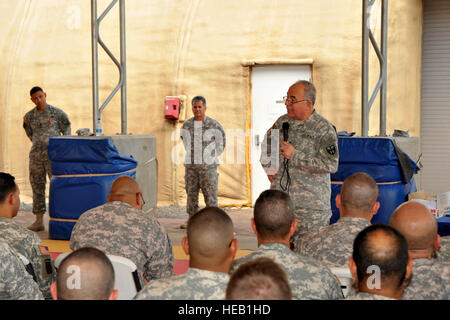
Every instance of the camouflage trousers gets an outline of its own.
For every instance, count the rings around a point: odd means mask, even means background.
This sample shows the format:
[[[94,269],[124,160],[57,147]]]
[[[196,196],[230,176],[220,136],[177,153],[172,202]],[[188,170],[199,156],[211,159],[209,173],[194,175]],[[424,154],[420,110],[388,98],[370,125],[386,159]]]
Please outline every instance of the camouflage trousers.
[[[185,185],[187,196],[187,212],[189,217],[193,215],[197,212],[199,208],[198,204],[199,198],[199,191],[201,188],[206,206],[212,206],[217,207],[218,205],[217,195],[218,187],[218,173],[216,168],[206,169],[186,168],[185,173]]]
[[[291,249],[295,250],[295,245],[299,242],[298,238],[301,237],[301,234],[307,232],[316,232],[323,227],[329,225],[332,214],[331,210],[327,211],[312,210],[304,209],[296,209],[294,214],[297,221],[297,229],[291,237],[290,241],[291,245]]]
[[[39,213],[45,213],[46,211],[45,197],[46,183],[46,176],[51,177],[51,171],[50,160],[47,155],[47,157],[38,158],[30,156],[29,167],[29,174],[30,182],[33,194],[33,204],[32,211],[34,214]]]

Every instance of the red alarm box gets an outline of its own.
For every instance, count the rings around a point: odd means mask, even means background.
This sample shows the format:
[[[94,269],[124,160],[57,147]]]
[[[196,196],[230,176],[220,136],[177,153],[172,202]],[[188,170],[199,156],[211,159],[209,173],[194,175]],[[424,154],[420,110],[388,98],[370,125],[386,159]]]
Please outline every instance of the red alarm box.
[[[165,100],[165,118],[168,119],[177,120],[179,119],[180,107],[180,99],[177,97],[166,97]]]

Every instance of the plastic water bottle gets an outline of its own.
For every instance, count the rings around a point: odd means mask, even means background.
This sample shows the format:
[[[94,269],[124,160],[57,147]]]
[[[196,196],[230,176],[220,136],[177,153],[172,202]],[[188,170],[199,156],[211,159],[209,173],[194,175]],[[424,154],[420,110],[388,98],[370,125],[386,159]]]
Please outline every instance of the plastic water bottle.
[[[97,118],[95,131],[95,135],[98,136],[102,136],[102,135],[101,119]]]

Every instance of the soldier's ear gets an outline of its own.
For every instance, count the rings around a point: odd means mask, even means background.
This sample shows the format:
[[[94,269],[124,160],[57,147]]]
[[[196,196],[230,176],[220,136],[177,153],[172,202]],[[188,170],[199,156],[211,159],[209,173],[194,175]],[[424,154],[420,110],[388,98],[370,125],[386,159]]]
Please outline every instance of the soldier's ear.
[[[294,219],[291,224],[291,225],[289,233],[289,238],[291,238],[293,234],[294,234],[297,229],[297,221],[298,220]]]
[[[339,194],[337,194],[335,198],[335,203],[337,208],[340,209],[341,209],[341,195]]]
[[[406,266],[405,279],[409,279],[411,277],[413,269],[413,261],[411,257],[409,255],[408,259],[407,266]]]
[[[256,236],[258,234],[256,226],[254,219],[253,217],[251,220],[251,225],[252,229]]]
[[[233,260],[238,250],[238,245],[239,247],[238,240],[239,239],[235,238],[231,241],[229,249],[230,254],[233,258]]]
[[[15,196],[14,192],[12,192],[8,194],[7,199],[9,205],[13,205],[14,204]]]
[[[189,246],[188,239],[185,235],[185,237],[183,237],[182,242],[182,246],[183,250],[187,256],[188,254],[189,256]]]
[[[350,257],[348,267],[356,285],[358,285],[357,270],[356,264],[352,257],[351,259]]]
[[[51,297],[52,295],[53,300],[57,300],[57,287],[56,282],[53,282],[50,287]]]

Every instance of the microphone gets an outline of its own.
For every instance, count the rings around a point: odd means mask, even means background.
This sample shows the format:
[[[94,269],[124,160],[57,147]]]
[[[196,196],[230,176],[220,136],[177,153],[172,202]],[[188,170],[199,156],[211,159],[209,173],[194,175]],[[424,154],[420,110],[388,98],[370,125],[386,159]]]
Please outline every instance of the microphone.
[[[283,135],[283,141],[285,141],[285,143],[288,139],[288,131],[290,126],[288,122],[284,122],[282,125]]]
[[[280,180],[280,186],[283,191],[289,192],[291,181],[290,175],[289,172],[289,159],[285,158],[283,160],[283,171]],[[290,126],[288,122],[284,122],[282,125],[283,135],[283,141],[287,142],[288,140],[288,131]],[[286,181],[285,186],[283,182],[283,181],[286,173]]]

